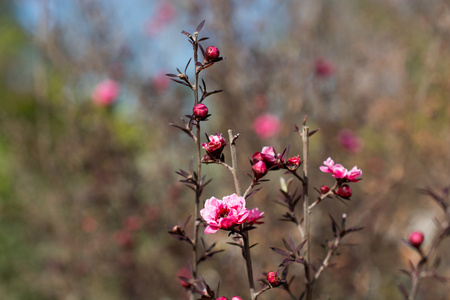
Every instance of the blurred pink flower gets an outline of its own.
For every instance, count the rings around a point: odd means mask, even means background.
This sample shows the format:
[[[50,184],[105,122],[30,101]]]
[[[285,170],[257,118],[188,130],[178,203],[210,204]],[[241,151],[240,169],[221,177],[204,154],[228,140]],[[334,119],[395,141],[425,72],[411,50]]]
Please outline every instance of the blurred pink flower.
[[[335,73],[335,67],[332,63],[327,60],[323,58],[317,58],[315,61],[315,67],[314,65],[315,71],[315,76],[323,78],[327,78],[331,76]]]
[[[142,225],[141,223],[141,219],[137,216],[130,216],[125,220],[124,224],[124,228],[130,231],[136,231],[140,229]]]
[[[102,106],[108,106],[112,104],[116,99],[118,96],[120,91],[120,87],[118,83],[115,81],[111,79],[106,79],[98,84],[95,88],[92,94],[92,99],[95,104]]]
[[[258,137],[262,139],[266,139],[271,137],[278,133],[280,128],[280,123],[279,118],[271,114],[263,114],[256,118],[253,123],[253,128]]]
[[[117,231],[114,234],[114,239],[117,245],[124,247],[132,246],[133,242],[130,232],[124,229]]]
[[[167,1],[161,1],[157,4],[155,14],[147,21],[146,28],[147,33],[151,36],[158,34],[168,23],[174,19],[176,15],[176,11],[175,7],[171,2]]]
[[[94,231],[97,227],[97,220],[94,218],[90,216],[87,216],[82,219],[81,224],[82,230],[86,232],[86,233],[90,233]]]
[[[249,215],[250,211],[245,208],[245,199],[234,194],[224,197],[223,200],[219,200],[214,197],[206,200],[204,208],[199,211],[204,220],[208,223],[208,227],[205,229],[205,233],[209,234],[217,232],[219,229],[223,229],[227,230],[231,229],[235,226],[244,223]]]
[[[162,93],[168,90],[170,83],[170,79],[164,74],[168,73],[164,71],[159,71],[159,72],[155,74],[156,75],[152,78],[152,82],[151,84],[153,89],[158,93]]]
[[[346,129],[344,129],[339,132],[338,137],[339,144],[346,150],[353,153],[356,153],[361,151],[363,144],[361,138],[360,138],[354,134],[352,130]]]

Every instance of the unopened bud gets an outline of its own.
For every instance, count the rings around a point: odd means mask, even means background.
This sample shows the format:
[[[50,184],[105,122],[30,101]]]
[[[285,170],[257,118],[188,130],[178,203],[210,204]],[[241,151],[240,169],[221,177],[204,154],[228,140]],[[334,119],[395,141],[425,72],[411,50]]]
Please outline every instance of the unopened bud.
[[[268,170],[266,165],[263,161],[259,161],[254,164],[253,163],[252,169],[254,173],[254,175],[256,179],[260,179],[262,177],[267,174]]]
[[[330,188],[328,186],[324,185],[320,187],[320,190],[321,194],[325,194],[325,193],[329,192]]]
[[[287,160],[286,164],[288,169],[292,171],[293,171],[297,170],[299,166],[300,166],[302,162],[298,155],[297,157],[292,157]]]
[[[422,232],[418,231],[415,231],[411,233],[409,237],[409,241],[410,245],[416,248],[419,248],[423,242],[424,240],[424,235]]]
[[[219,59],[220,52],[218,48],[213,46],[209,46],[206,50],[205,53],[205,57],[207,61],[212,61],[217,59],[218,57]]]
[[[193,113],[195,117],[201,118],[205,118],[208,114],[208,108],[202,103],[197,103],[193,108]]]
[[[352,195],[352,192],[351,187],[345,184],[341,186],[336,192],[337,195],[343,198],[349,199]]]
[[[267,280],[270,284],[272,287],[276,287],[276,286],[280,285],[281,281],[281,279],[279,277],[277,272],[276,272],[270,271],[272,272],[268,272],[266,276]]]

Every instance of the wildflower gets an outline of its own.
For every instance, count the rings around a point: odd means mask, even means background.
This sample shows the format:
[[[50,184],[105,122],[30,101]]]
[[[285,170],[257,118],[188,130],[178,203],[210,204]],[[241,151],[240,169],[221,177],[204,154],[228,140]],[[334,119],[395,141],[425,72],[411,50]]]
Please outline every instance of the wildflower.
[[[327,78],[331,76],[335,73],[335,66],[324,58],[319,58],[315,60],[315,75],[318,77],[323,78]]]
[[[213,61],[220,57],[220,52],[218,48],[213,46],[208,46],[205,52],[205,59],[208,61]]]
[[[337,195],[343,198],[348,199],[352,196],[352,191],[349,185],[344,184],[336,191],[336,195]]]
[[[273,136],[279,132],[280,127],[280,123],[279,119],[275,116],[271,114],[263,114],[255,119],[253,123],[253,129],[258,137],[262,139],[267,139]]]
[[[92,94],[92,101],[96,104],[100,106],[108,106],[112,104],[116,99],[118,96],[120,91],[120,87],[118,83],[115,81],[110,79],[106,79],[98,84],[95,88]]]
[[[255,179],[259,179],[263,177],[263,176],[267,174],[268,170],[266,164],[261,160],[262,161],[257,161],[254,165],[253,163],[252,169],[254,173]]]
[[[217,232],[220,229],[231,230],[234,226],[245,223],[250,213],[250,211],[245,208],[245,199],[234,194],[224,197],[223,200],[219,200],[214,197],[206,200],[204,208],[199,211],[204,220],[208,223],[208,227],[204,230],[208,234]]]
[[[360,151],[361,151],[363,145],[362,144],[362,140],[351,131],[352,130],[346,129],[344,129],[339,132],[338,137],[339,144],[346,150],[352,153],[356,153]]]
[[[193,113],[195,117],[202,119],[206,118],[208,115],[208,108],[202,103],[197,103],[193,108]]]
[[[276,287],[281,284],[281,279],[279,277],[277,272],[274,272],[272,271],[267,273],[266,277],[268,281],[272,287]]]
[[[299,166],[300,166],[302,162],[298,155],[297,157],[292,157],[287,160],[286,165],[289,170],[293,171],[297,170]]]
[[[210,135],[209,138],[209,142],[207,143],[202,143],[202,147],[206,150],[207,154],[213,159],[219,159],[223,149],[226,145],[226,143],[222,136],[222,134],[217,134],[217,133],[214,135]]]
[[[410,245],[416,248],[419,248],[422,244],[424,240],[424,235],[422,232],[418,231],[413,231],[409,236],[409,241]]]
[[[261,224],[264,222],[260,221],[259,221],[262,217],[263,219],[264,212],[259,212],[258,208],[254,208],[251,210],[249,210],[249,214],[247,220],[246,219],[247,224],[251,225],[254,224]]]

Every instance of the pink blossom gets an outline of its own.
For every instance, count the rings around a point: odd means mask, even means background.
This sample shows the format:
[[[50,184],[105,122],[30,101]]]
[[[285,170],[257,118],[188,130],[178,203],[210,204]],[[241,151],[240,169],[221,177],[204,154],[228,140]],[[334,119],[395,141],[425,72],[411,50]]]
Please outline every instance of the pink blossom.
[[[217,133],[214,135],[210,135],[209,138],[209,142],[207,143],[203,143],[201,144],[202,146],[210,157],[212,159],[216,158],[216,159],[220,158],[223,149],[226,145],[226,143],[222,136],[222,134],[217,134]]]
[[[209,111],[208,110],[207,106],[202,103],[197,103],[193,108],[193,112],[194,116],[199,118],[203,119],[206,117],[207,117]]]
[[[205,51],[205,59],[208,61],[212,61],[218,59],[220,55],[220,52],[218,48],[213,46],[209,46]]]
[[[234,296],[234,298],[233,296],[231,300],[241,300],[243,299],[237,296]]]
[[[217,300],[228,300],[228,298],[223,296],[216,299]]]
[[[279,119],[275,116],[271,114],[263,114],[256,118],[253,123],[253,128],[258,137],[262,139],[267,139],[273,136],[279,132],[280,127],[280,123]]]
[[[281,280],[278,275],[278,272],[269,271],[266,276],[267,280],[272,286],[272,287],[276,287],[281,284]]]
[[[118,83],[115,81],[110,79],[106,79],[98,84],[95,88],[92,94],[92,99],[94,103],[100,106],[108,106],[112,104],[116,99],[118,96],[120,91],[120,87]]]
[[[415,231],[411,233],[409,237],[409,242],[413,247],[418,248],[421,246],[425,238],[423,233],[419,231]]]
[[[330,157],[325,161],[323,162],[324,166],[319,167],[321,171],[327,173],[331,173],[334,178],[340,179],[344,179],[348,181],[355,182],[359,181],[359,177],[362,175],[362,171],[355,166],[349,171],[340,164],[335,164],[335,163]]]
[[[258,208],[254,208],[251,210],[249,210],[249,216],[248,214],[247,222],[249,225],[254,224],[261,224],[264,222],[260,221],[259,221],[262,217],[263,219],[264,212],[259,212]]]
[[[199,211],[204,220],[208,223],[208,227],[204,230],[208,234],[217,232],[219,229],[223,229],[227,230],[231,229],[235,226],[244,223],[251,212],[245,208],[245,199],[234,194],[224,197],[223,200],[219,200],[214,197],[206,200],[204,208]]]
[[[270,168],[276,165],[277,165],[277,160],[274,148],[272,147],[266,146],[262,148],[261,152],[255,152],[252,157],[252,162],[255,163],[259,161],[264,161],[266,164],[268,168]]]
[[[327,60],[323,58],[319,58],[315,60],[315,74],[317,77],[326,78],[330,77],[331,76],[335,73],[335,67],[332,63]]]
[[[346,177],[347,173],[347,169],[346,169],[340,164],[336,164],[333,168],[333,174],[332,176],[339,179],[342,178]]]
[[[355,166],[349,171],[348,170],[346,177],[349,181],[354,182],[360,181],[359,180],[358,178],[362,176],[362,171]]]
[[[262,160],[260,161],[259,161],[254,164],[253,163],[252,169],[254,173],[256,179],[258,179],[262,177],[267,174],[268,170],[266,165]]]
[[[338,137],[339,144],[346,150],[353,153],[357,153],[357,152],[361,151],[363,145],[362,144],[362,140],[351,131],[352,130],[346,129],[344,129],[339,132]]]

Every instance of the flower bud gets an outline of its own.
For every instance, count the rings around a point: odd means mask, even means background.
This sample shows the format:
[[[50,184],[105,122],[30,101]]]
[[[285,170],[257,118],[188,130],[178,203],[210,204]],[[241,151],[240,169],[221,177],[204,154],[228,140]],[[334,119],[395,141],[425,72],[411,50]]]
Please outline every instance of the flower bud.
[[[202,103],[197,103],[193,108],[193,113],[195,117],[203,119],[204,118],[208,115],[208,108]]]
[[[288,169],[292,171],[296,171],[302,162],[298,155],[297,157],[292,157],[287,160],[286,164]]]
[[[336,192],[337,195],[343,198],[348,199],[352,196],[352,192],[351,187],[345,184],[341,186]]]
[[[254,164],[253,163],[252,169],[254,173],[256,179],[260,179],[261,178],[265,175],[267,174],[268,170],[266,165],[263,161],[259,161]]]
[[[226,297],[222,297],[224,296],[218,298],[215,300],[228,300],[228,298]]]
[[[220,159],[220,157],[224,147],[226,146],[226,143],[222,136],[222,134],[217,134],[217,133],[214,135],[210,135],[209,138],[209,142],[207,143],[203,143],[201,144],[203,148],[204,148],[211,159]]]
[[[330,188],[328,186],[324,185],[320,187],[320,190],[321,194],[325,194],[325,193],[329,192]]]
[[[219,58],[220,53],[219,49],[213,46],[210,46],[206,49],[205,54],[205,59],[208,61],[212,61],[217,59],[218,58]]]
[[[423,242],[424,240],[424,235],[422,232],[418,231],[415,231],[411,233],[409,237],[409,241],[410,245],[416,248],[419,248]]]
[[[272,287],[276,287],[280,285],[281,281],[281,279],[279,277],[277,272],[269,271],[266,276],[267,280],[270,284]]]
[[[231,300],[241,300],[243,299],[237,296],[233,296]]]

